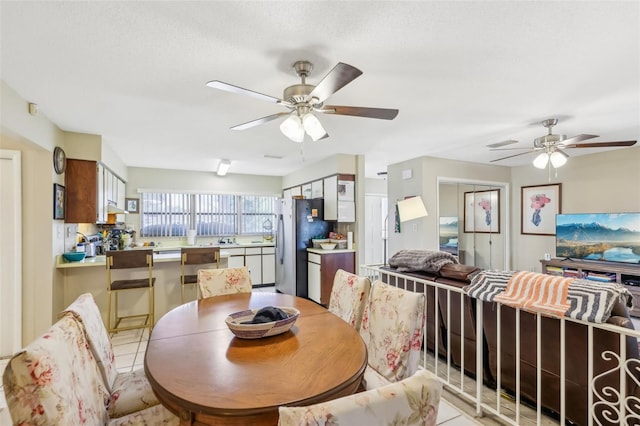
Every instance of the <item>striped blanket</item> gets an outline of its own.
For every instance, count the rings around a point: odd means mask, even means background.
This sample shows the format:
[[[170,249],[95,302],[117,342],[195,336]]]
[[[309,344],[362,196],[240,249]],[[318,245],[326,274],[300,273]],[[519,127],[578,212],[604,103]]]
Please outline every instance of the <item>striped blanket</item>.
[[[619,301],[631,308],[633,298],[629,291],[622,285],[615,283],[596,283],[582,279],[568,278],[524,271],[517,272],[509,271],[482,271],[475,276],[465,290],[469,296],[485,301],[496,302],[549,316],[562,316],[591,322],[602,323],[607,321],[616,302]]]

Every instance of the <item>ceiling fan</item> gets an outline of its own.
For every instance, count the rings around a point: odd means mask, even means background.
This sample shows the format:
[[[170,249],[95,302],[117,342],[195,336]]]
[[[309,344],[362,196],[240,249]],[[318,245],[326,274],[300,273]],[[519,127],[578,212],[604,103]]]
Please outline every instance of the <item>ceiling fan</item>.
[[[558,119],[553,118],[542,121],[542,125],[548,129],[548,134],[534,139],[533,148],[493,148],[491,151],[521,149],[526,149],[526,152],[511,155],[493,160],[491,162],[499,161],[533,152],[541,152],[533,161],[534,166],[541,169],[546,168],[549,163],[555,168],[563,166],[566,162],[569,155],[563,150],[574,148],[588,148],[621,147],[630,146],[634,145],[637,141],[624,141],[593,143],[581,143],[582,141],[598,137],[597,135],[582,134],[569,138],[565,135],[552,133],[552,128],[558,123]],[[507,141],[495,144],[492,146],[499,146],[518,141]]]
[[[216,80],[208,82],[207,86],[213,88],[235,93],[248,95],[263,100],[285,106],[289,111],[276,113],[231,127],[234,130],[244,130],[276,119],[282,116],[290,116],[281,123],[280,128],[283,134],[295,142],[303,142],[305,133],[315,141],[329,137],[327,133],[318,119],[313,113],[320,113],[342,115],[391,120],[395,118],[399,111],[395,109],[372,108],[349,106],[325,105],[324,101],[343,87],[361,75],[362,71],[350,65],[343,63],[339,63],[315,86],[306,83],[306,79],[313,67],[312,62],[302,60],[294,63],[293,68],[301,80],[301,84],[295,84],[285,88],[282,99],[274,97]]]

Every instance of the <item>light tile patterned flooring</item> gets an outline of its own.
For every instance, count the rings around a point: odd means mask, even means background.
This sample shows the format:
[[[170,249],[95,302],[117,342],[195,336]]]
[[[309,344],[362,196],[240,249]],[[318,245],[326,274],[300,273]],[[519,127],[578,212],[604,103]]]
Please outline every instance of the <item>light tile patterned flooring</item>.
[[[122,332],[112,336],[112,342],[116,359],[117,369],[122,372],[143,368],[144,356],[148,339],[148,330],[133,330]],[[444,396],[439,405],[437,424],[445,426],[462,426],[486,424],[490,425],[499,423],[486,418],[473,419],[473,408],[451,393],[445,391]],[[6,404],[2,383],[0,381],[0,426],[11,425],[11,421]],[[0,373],[4,372],[9,359],[0,359]],[[274,291],[273,287],[254,288],[254,291]]]

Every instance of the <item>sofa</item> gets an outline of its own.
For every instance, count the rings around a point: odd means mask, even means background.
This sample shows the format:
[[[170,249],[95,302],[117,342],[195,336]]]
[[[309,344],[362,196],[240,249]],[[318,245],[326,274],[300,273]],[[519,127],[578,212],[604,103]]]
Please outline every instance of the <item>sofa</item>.
[[[482,302],[483,323],[482,330],[476,330],[476,299],[465,294],[461,302],[458,293],[450,293],[450,321],[447,320],[447,291],[440,288],[436,307],[435,288],[427,285],[426,293],[428,309],[426,337],[428,350],[444,357],[447,352],[442,350],[450,344],[450,360],[455,365],[461,367],[461,357],[464,352],[464,370],[467,375],[476,378],[479,369],[475,366],[476,338],[482,338],[483,357],[482,376],[485,384],[495,389],[499,378],[501,391],[516,395],[516,309],[504,304],[500,306],[500,330],[498,330],[497,302]],[[565,320],[566,353],[565,358],[565,417],[570,424],[587,425],[589,420],[588,345],[588,325]],[[557,318],[541,315],[541,407],[546,414],[558,418],[561,411],[560,333],[561,321]],[[616,398],[620,388],[620,378],[617,358],[621,353],[619,332],[593,327],[593,374],[596,378],[593,400]],[[398,272],[398,268],[384,266],[380,275],[382,281],[414,291],[425,292],[424,285],[414,280],[421,279],[460,289],[467,289],[474,277],[481,272],[477,268],[456,264],[442,266],[438,271],[409,271]],[[537,315],[520,309],[520,395],[523,402],[537,406]],[[625,395],[640,399],[640,361],[637,338],[629,335],[624,341],[627,362],[629,370],[626,380]],[[627,305],[618,299],[614,304],[606,324],[634,330]],[[615,425],[624,423],[607,404],[594,404],[593,418],[600,424]],[[435,335],[435,319],[438,315],[438,340]],[[500,376],[498,374],[498,359],[500,363]],[[464,340],[460,333],[464,328]]]

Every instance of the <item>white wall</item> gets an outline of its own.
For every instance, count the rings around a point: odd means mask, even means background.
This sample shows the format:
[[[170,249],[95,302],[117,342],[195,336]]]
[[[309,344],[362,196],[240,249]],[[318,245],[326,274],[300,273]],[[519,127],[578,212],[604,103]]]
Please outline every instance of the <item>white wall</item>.
[[[401,249],[419,249],[438,250],[439,246],[437,229],[439,225],[438,198],[438,185],[439,179],[447,179],[461,181],[467,180],[488,183],[493,182],[497,183],[510,181],[510,171],[509,167],[480,164],[428,157],[421,157],[388,166],[388,186],[389,218],[389,257]],[[394,215],[396,203],[407,196],[421,195],[429,214],[427,217],[402,224],[400,233],[394,232]],[[405,175],[410,171],[411,177],[406,179],[402,177],[404,171]]]
[[[52,220],[53,183],[64,184],[64,175],[56,175],[53,169],[52,151],[56,145],[65,148],[64,133],[50,122],[41,109],[35,117],[28,113],[28,103],[2,81],[0,85],[0,109],[1,113],[0,146],[5,149],[13,149],[21,152],[22,160],[22,277],[23,293],[22,310],[23,320],[22,341],[23,345],[29,342],[42,333],[51,325],[60,310],[64,308],[62,298],[62,275],[55,270],[55,256],[63,251],[63,220]],[[0,246],[2,250],[6,249],[0,240]]]
[[[640,212],[640,147],[632,147],[580,156],[571,156],[565,166],[557,170],[557,178],[552,171],[551,183],[562,183],[561,206],[561,213]],[[540,261],[546,252],[555,255],[555,236],[521,235],[521,186],[549,184],[549,176],[547,170],[538,170],[531,165],[512,168],[512,233],[514,237],[512,245],[513,269],[541,271]]]

